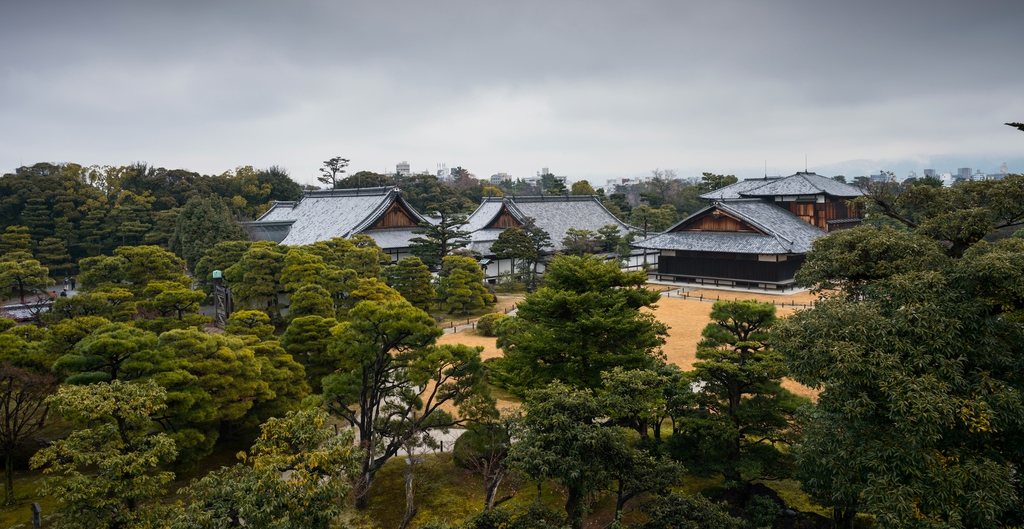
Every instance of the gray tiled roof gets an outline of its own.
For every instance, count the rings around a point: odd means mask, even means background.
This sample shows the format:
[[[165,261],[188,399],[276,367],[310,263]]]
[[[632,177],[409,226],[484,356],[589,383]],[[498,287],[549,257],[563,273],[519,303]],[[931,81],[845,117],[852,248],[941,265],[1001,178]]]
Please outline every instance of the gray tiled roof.
[[[363,232],[370,226],[397,200],[405,202],[398,187],[387,187],[318,191],[306,191],[300,200],[295,202],[277,202],[260,218],[248,224],[251,232],[259,233],[261,224],[265,223],[276,228],[283,222],[292,221],[291,228],[280,242],[286,245],[300,246],[337,237],[347,237]],[[412,237],[411,229],[373,230],[367,233],[374,237],[382,248],[403,248],[408,246],[408,239]],[[418,223],[427,219],[406,204]]]
[[[861,196],[863,192],[856,187],[810,172],[799,172],[787,177],[768,177],[743,180],[729,186],[701,195],[700,198],[711,200],[731,200],[748,197],[767,197],[823,194],[843,198],[852,198]]]
[[[767,183],[778,180],[778,177],[765,177],[763,178],[745,179],[725,187],[700,195],[700,198],[711,200],[725,200],[742,198],[740,192],[748,191],[764,185]]]
[[[853,186],[810,172],[799,172],[788,177],[770,182],[756,188],[740,192],[743,197],[763,197],[823,194],[843,198],[854,198],[864,195],[861,190]]]
[[[718,202],[695,213],[666,232],[634,243],[635,248],[739,253],[752,254],[801,254],[810,251],[812,240],[825,234],[825,232],[807,223],[788,211],[759,199],[742,199]],[[766,234],[730,232],[690,231],[671,232],[675,227],[714,208],[724,211],[748,222]]]
[[[590,230],[596,232],[605,225],[612,224],[618,226],[622,234],[638,230],[622,222],[607,210],[596,196],[538,196],[486,197],[476,211],[470,216],[467,231],[472,231],[470,248],[485,255],[490,253],[490,246],[504,230],[500,229],[484,229],[500,211],[503,204],[507,206],[510,212],[520,221],[529,216],[534,219],[536,225],[548,233],[556,250],[563,249],[562,241],[569,228]]]

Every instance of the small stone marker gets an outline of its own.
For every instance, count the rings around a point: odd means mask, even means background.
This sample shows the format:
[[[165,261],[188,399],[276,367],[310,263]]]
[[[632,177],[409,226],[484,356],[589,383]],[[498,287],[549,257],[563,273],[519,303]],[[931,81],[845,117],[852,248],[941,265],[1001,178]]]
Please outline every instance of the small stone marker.
[[[42,509],[38,502],[36,502],[31,505],[32,515],[32,520],[33,528],[37,529],[41,527],[41,517]]]

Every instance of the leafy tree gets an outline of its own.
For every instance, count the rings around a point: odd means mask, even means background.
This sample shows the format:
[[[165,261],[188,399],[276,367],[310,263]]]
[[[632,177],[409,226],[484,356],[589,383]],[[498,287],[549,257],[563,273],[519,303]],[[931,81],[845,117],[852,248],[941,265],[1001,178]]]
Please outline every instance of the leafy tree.
[[[508,451],[512,443],[511,432],[513,425],[508,417],[502,418],[496,413],[486,415],[469,424],[465,432],[457,438],[453,453],[456,463],[481,475],[484,482],[484,510],[490,510],[515,496],[514,492],[501,498],[496,496],[498,490],[508,473],[506,462]]]
[[[589,389],[574,389],[555,381],[545,388],[531,391],[523,407],[525,414],[514,436],[518,440],[509,450],[508,465],[523,477],[533,480],[552,480],[567,491],[565,509],[571,528],[582,529],[586,498],[604,488],[612,478],[617,468],[630,457],[628,431],[618,426],[601,424],[599,418],[605,416],[605,410]]]
[[[48,276],[48,270],[37,261],[20,252],[8,252],[0,262],[0,292],[6,291],[11,292],[18,296],[22,304],[26,302],[25,297],[28,292],[39,292],[52,283]]]
[[[494,253],[497,258],[502,259],[510,259],[511,269],[516,270],[516,261],[523,261],[536,260],[537,257],[533,242],[529,235],[519,228],[513,226],[505,229],[491,246],[490,251]]]
[[[13,452],[43,429],[48,409],[46,399],[57,390],[56,378],[49,374],[38,374],[26,369],[11,365],[9,358],[4,358],[0,368],[0,450],[5,458],[6,485],[5,490],[5,504],[9,505],[14,502],[13,465]]]
[[[302,195],[302,187],[292,179],[285,168],[273,164],[272,166],[259,170],[257,174],[258,183],[261,187],[265,186],[269,186],[271,190],[267,197],[269,200],[288,201],[295,201],[300,199]]]
[[[710,322],[702,332],[703,339],[699,344],[692,379],[700,389],[696,402],[703,408],[712,411],[711,415],[701,418],[681,418],[682,435],[673,440],[678,448],[683,448],[681,456],[697,470],[705,472],[721,472],[731,485],[753,479],[787,477],[791,472],[789,459],[780,448],[797,441],[792,424],[798,407],[809,402],[794,395],[780,386],[781,380],[787,373],[782,355],[769,347],[770,331],[777,321],[774,304],[752,301],[719,301],[713,305]],[[717,456],[713,460],[695,455],[693,449],[702,446],[717,446]]]
[[[323,162],[323,167],[318,170],[323,174],[316,179],[326,185],[331,189],[336,189],[340,180],[345,172],[345,167],[349,166],[350,160],[339,157],[335,157]]]
[[[486,396],[480,350],[463,346],[431,347],[441,332],[426,313],[403,300],[384,303],[362,302],[349,313],[350,320],[334,329],[334,342],[324,360],[333,373],[323,379],[324,398],[330,410],[344,419],[359,432],[359,446],[365,452],[356,479],[356,505],[365,506],[366,498],[375,473],[402,448],[412,435],[434,428],[445,428],[465,421],[448,414],[442,407],[452,405],[462,408],[478,403],[472,396]],[[467,416],[468,409],[459,415]]]
[[[932,238],[945,244],[950,257],[960,257],[970,247],[995,230],[1024,225],[1024,175],[1009,175],[1001,180],[977,181],[964,182],[949,188],[920,185],[904,186],[894,182],[873,183],[868,185],[865,196],[856,200],[856,204],[863,208],[868,215],[877,214],[892,218],[916,233]]]
[[[878,229],[871,226],[859,226],[852,229],[835,232],[826,237],[817,238],[812,244],[813,251],[808,254],[806,262],[797,273],[796,280],[802,286],[821,289],[838,289],[851,294],[860,293],[871,281],[917,270],[929,270],[944,266],[948,263],[944,247],[933,239],[888,227]]]
[[[647,281],[644,273],[623,273],[615,263],[607,263],[595,256],[577,257],[561,256],[551,261],[547,277],[549,286],[529,295],[518,306],[517,314],[498,327],[498,344],[506,353],[492,371],[492,378],[518,393],[559,380],[573,387],[601,387],[601,372],[620,365],[625,369],[649,368],[657,364],[667,328],[651,315],[640,310],[654,304],[660,295],[641,287]]]
[[[61,414],[65,420],[89,426],[76,431],[36,453],[30,461],[33,468],[45,467],[44,474],[61,473],[61,477],[47,479],[41,487],[41,494],[55,498],[57,503],[55,527],[72,528],[145,527],[165,521],[167,509],[152,501],[165,492],[162,488],[174,478],[173,473],[159,470],[161,466],[174,460],[176,453],[174,442],[164,433],[151,434],[152,416],[164,408],[165,391],[154,383],[126,383],[116,380],[110,383],[63,387],[48,401],[55,412]]]
[[[239,454],[243,463],[213,471],[181,491],[191,499],[184,512],[174,523],[173,527],[190,528],[216,528],[230,526],[271,527],[285,529],[327,528],[342,511],[339,501],[351,488],[346,476],[357,467],[360,453],[354,448],[352,430],[344,430],[339,434],[326,426],[327,414],[320,410],[289,412],[286,417],[269,419],[261,428],[262,433],[248,453]]]
[[[602,373],[604,394],[614,417],[623,419],[625,424],[636,431],[643,440],[649,437],[649,428],[664,416],[663,411],[666,405],[665,389],[669,382],[669,378],[654,370],[648,369],[625,370],[620,365]]]
[[[595,195],[596,193],[592,187],[587,180],[582,180],[573,183],[571,189],[571,195]]]
[[[385,270],[388,286],[396,290],[415,307],[425,310],[429,308],[436,296],[432,282],[432,277],[427,266],[418,257],[412,256],[401,260],[389,266]]]
[[[185,204],[178,216],[176,229],[170,240],[170,249],[182,257],[191,270],[195,270],[197,264],[207,250],[222,242],[235,240],[244,241],[250,239],[239,222],[235,219],[227,205],[220,198],[195,196]]]
[[[648,529],[739,529],[745,526],[741,520],[730,516],[726,507],[712,502],[700,494],[692,495],[686,495],[675,492],[657,496],[645,504],[642,509],[649,521],[641,527]]]
[[[265,340],[272,337],[274,330],[274,326],[270,324],[270,318],[263,311],[247,310],[233,312],[229,317],[225,329],[228,334],[245,337],[248,336],[254,337],[256,341]]]
[[[470,233],[462,229],[468,222],[467,216],[459,213],[456,205],[451,202],[433,205],[425,214],[432,215],[437,219],[437,223],[425,222],[420,224],[420,228],[413,232],[422,236],[410,238],[410,250],[413,255],[419,257],[421,261],[429,266],[439,265],[444,257],[449,255],[452,251],[466,247],[469,243],[469,237]]]
[[[738,179],[733,175],[724,175],[705,172],[702,175],[701,180],[696,187],[700,194],[705,194],[728,186],[738,182]]]
[[[820,389],[817,408],[806,417],[806,439],[795,449],[803,483],[815,500],[836,510],[836,518],[848,528],[857,512],[871,513],[883,527],[998,527],[1024,524],[1023,490],[1015,470],[1024,464],[1024,450],[1020,445],[1024,404],[1024,382],[1020,370],[1024,300],[1024,240],[1006,239],[993,244],[979,242],[954,259],[931,269],[892,269],[891,275],[871,278],[854,295],[832,295],[808,311],[799,312],[777,327],[773,338],[797,381]],[[860,234],[866,239],[882,235],[866,231]]]

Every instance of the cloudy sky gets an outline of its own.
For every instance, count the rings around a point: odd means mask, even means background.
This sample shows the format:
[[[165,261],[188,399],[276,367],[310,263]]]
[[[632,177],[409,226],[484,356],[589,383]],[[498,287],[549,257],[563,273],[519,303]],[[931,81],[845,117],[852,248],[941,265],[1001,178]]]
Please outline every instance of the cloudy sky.
[[[791,173],[804,167],[826,174],[862,174],[879,169],[954,171],[962,165],[993,171],[1006,161],[1014,172],[1024,171],[1024,134],[1003,125],[1005,121],[1024,121],[1024,1],[1003,1],[614,1],[216,2],[98,2],[79,1],[6,3],[0,16],[0,172],[40,161],[119,165],[136,161],[215,174],[242,165],[284,165],[298,182],[310,182],[322,161],[334,156],[350,157],[354,170],[393,171],[396,163],[407,159],[415,170],[461,165],[482,178],[498,171],[526,177],[547,166],[556,174],[603,183],[606,178],[644,174],[657,167],[675,169],[683,178],[709,171],[751,176]]]

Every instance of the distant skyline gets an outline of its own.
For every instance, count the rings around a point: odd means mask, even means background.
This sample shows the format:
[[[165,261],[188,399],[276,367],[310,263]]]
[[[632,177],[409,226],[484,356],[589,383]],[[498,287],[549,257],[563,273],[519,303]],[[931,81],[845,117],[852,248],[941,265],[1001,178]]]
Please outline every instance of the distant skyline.
[[[685,179],[707,171],[747,178],[769,173],[787,175],[806,167],[821,174],[859,175],[890,169],[900,178],[928,167],[947,173],[964,166],[990,173],[1005,161],[1012,172],[1024,172],[1024,134],[1002,124],[1024,120],[1024,31],[1024,3],[1016,0],[965,2],[944,1],[780,2],[587,1],[491,3],[459,1],[415,2],[67,2],[12,2],[0,18],[0,172],[41,161],[120,165],[138,161],[214,175],[241,165],[285,167],[301,184],[313,180],[322,161],[337,155],[352,159],[352,170],[389,171],[406,159],[414,172],[461,165],[483,179],[498,171],[525,178],[548,166],[554,173],[601,184],[609,178],[642,176],[655,168],[671,168]]]

